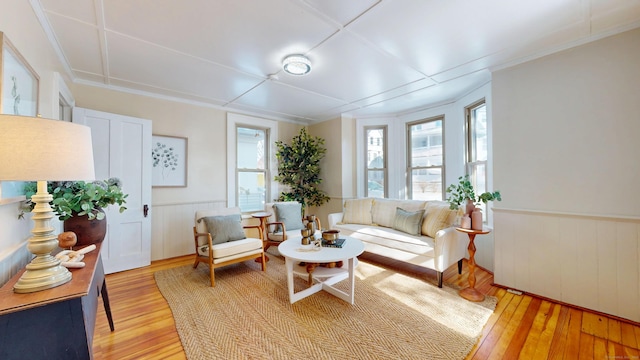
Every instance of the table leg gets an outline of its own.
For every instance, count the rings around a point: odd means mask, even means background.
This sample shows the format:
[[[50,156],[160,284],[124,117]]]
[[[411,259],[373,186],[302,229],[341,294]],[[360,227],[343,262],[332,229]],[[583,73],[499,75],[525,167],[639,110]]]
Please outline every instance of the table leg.
[[[260,218],[259,231],[261,232],[263,239],[263,250],[264,248],[267,240],[266,228],[265,226],[267,218],[263,217]],[[253,261],[262,263],[262,258],[257,258]],[[265,261],[267,262],[270,260],[265,251]]]
[[[113,333],[114,330],[114,325],[111,311],[109,299],[107,290],[106,281],[103,281],[101,289],[101,293],[106,314],[110,328],[110,329]]]
[[[475,257],[476,248],[474,242],[475,234],[468,234],[469,238],[469,243],[468,250],[470,255],[468,264],[469,266],[469,273],[468,277],[469,283],[469,287],[468,287],[459,291],[460,296],[466,299],[471,301],[478,302],[483,301],[485,297],[482,293],[475,289],[476,278],[475,275],[475,268],[476,266],[474,257]]]
[[[354,298],[355,292],[355,262],[354,258],[350,258],[349,260],[348,258],[349,274],[350,291],[349,298],[349,303],[353,305],[355,297]]]

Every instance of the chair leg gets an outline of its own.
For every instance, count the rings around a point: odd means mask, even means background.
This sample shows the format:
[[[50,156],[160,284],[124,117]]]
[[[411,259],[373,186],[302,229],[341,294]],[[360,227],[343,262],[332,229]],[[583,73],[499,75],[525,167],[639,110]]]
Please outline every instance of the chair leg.
[[[264,250],[261,254],[261,261],[262,267],[262,271],[266,271],[266,262],[267,262],[265,257],[265,253]]]
[[[443,287],[443,272],[437,272],[437,275],[438,287],[441,288]]]
[[[215,280],[214,273],[214,269],[212,265],[210,265],[210,279],[211,287],[215,287]]]
[[[462,274],[463,261],[461,258],[458,262],[458,273],[461,274]]]
[[[194,263],[193,268],[196,269],[199,263],[199,260],[196,254],[196,258]]]

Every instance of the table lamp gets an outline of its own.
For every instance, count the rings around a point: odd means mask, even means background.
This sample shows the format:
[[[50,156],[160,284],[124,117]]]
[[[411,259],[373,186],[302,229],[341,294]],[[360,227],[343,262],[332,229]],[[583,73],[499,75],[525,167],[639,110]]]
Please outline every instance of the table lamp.
[[[47,181],[95,180],[91,132],[89,127],[62,121],[30,117],[9,115],[0,115],[0,181],[37,181],[37,192],[31,199],[35,206],[32,212],[34,221],[33,236],[29,238],[27,248],[35,256],[27,266],[25,271],[14,287],[15,293],[30,293],[59,286],[71,280],[72,274],[50,253],[57,247],[57,239],[50,221],[55,217],[50,204],[54,197],[47,192]]]

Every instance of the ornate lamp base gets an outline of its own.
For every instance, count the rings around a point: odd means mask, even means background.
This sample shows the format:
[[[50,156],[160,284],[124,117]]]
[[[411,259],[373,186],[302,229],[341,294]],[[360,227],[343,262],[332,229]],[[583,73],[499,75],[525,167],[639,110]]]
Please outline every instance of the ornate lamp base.
[[[51,251],[55,249],[57,245],[57,237],[53,235],[54,228],[50,226],[50,222],[54,215],[49,203],[53,198],[47,191],[47,181],[38,181],[38,188],[37,193],[32,196],[32,201],[36,204],[33,210],[34,227],[32,231],[33,236],[29,240],[27,247],[30,252],[37,256],[26,266],[26,270],[18,281],[14,286],[14,292],[19,293],[28,293],[35,292],[55,287],[71,281],[72,276],[71,272],[61,265],[60,261],[51,255]]]

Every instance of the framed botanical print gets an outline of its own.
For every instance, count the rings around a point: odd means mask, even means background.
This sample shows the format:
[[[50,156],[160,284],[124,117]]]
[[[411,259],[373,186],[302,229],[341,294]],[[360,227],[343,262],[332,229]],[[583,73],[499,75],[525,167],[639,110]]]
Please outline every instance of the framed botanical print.
[[[2,86],[0,93],[0,113],[7,114],[29,116],[36,116],[38,113],[38,102],[39,78],[33,69],[26,61],[4,34],[0,31],[0,40],[2,51],[0,58],[0,74]]]
[[[152,135],[152,187],[187,187],[187,157],[188,139],[184,137],[180,137],[157,135]]]

